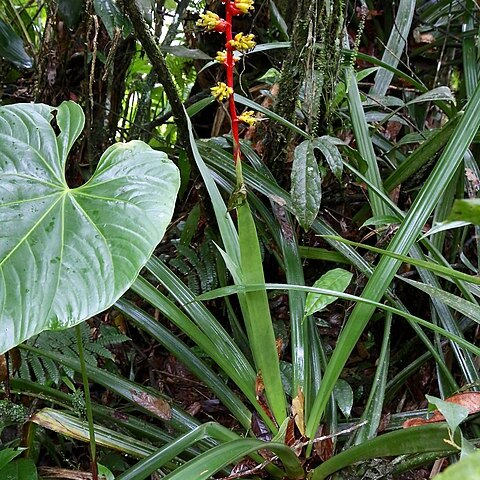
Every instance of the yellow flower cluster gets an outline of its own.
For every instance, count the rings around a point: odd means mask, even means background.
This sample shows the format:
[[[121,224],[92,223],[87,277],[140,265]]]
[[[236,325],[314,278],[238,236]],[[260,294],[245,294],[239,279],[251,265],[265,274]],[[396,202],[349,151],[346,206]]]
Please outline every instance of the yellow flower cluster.
[[[226,64],[227,60],[227,51],[225,50],[221,51],[217,51],[217,55],[215,58],[216,61],[220,63]],[[236,62],[240,59],[237,57],[233,57],[233,61]]]
[[[235,8],[239,11],[240,14],[247,14],[249,11],[254,9],[253,2],[254,4],[254,0],[235,0],[234,3]]]
[[[240,115],[238,116],[238,120],[247,124],[251,126],[255,125],[257,123],[257,119],[254,117],[255,113],[256,112],[249,110],[251,111],[246,111]]]
[[[235,49],[240,52],[246,52],[252,49],[256,46],[256,42],[254,40],[254,34],[248,34],[246,35],[242,33],[238,33],[229,43],[231,47]]]
[[[211,88],[211,92],[212,94],[217,100],[222,101],[229,98],[233,93],[234,92],[232,87],[227,86],[224,82],[218,82],[217,85]]]
[[[210,11],[206,11],[206,13],[200,14],[200,19],[196,23],[196,25],[204,28],[208,30],[224,31],[226,22],[215,13]]]

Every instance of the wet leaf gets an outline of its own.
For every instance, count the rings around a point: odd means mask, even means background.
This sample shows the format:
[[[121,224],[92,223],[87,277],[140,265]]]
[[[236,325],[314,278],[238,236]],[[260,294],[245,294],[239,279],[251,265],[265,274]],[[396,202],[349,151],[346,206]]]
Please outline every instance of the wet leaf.
[[[311,140],[306,140],[296,147],[294,154],[294,158],[291,175],[291,189],[292,205],[294,213],[300,225],[305,229],[309,229],[316,217],[320,208],[321,198],[321,179],[317,161],[314,154],[314,147]]]
[[[351,273],[343,269],[338,268],[330,270],[314,283],[313,287],[342,292],[347,288],[353,276]],[[322,310],[328,305],[336,300],[338,297],[334,296],[314,293],[308,293],[306,301],[305,312],[304,316],[306,317]]]
[[[17,104],[0,107],[0,221],[2,228],[0,247],[0,319],[1,325],[0,354],[42,331],[69,328],[109,308],[130,286],[162,237],[172,216],[179,184],[178,168],[164,154],[139,141],[113,145],[106,150],[100,159],[96,170],[87,183],[72,189],[65,180],[65,165],[70,150],[83,129],[85,119],[81,107],[73,102],[63,102],[57,109],[43,104]],[[58,134],[50,124],[55,113]]]
[[[343,379],[339,379],[336,384],[334,390],[334,394],[336,402],[339,408],[346,418],[348,419],[350,415],[353,404],[353,391],[350,385]]]

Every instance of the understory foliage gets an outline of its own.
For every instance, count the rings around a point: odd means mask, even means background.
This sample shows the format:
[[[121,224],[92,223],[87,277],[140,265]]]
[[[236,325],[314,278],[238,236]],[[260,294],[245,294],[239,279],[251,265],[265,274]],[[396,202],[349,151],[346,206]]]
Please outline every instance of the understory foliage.
[[[0,479],[72,478],[77,474],[117,480],[300,479],[480,478],[479,441],[479,272],[480,178],[479,155],[480,99],[478,33],[479,6],[474,0],[367,1],[151,0],[7,0],[0,5],[0,235]]]

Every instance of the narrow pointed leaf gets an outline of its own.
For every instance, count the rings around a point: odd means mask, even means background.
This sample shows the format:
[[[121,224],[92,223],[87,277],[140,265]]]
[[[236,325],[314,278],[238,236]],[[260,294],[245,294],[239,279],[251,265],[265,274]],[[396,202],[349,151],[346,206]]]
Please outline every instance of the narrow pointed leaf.
[[[51,125],[53,109],[45,105],[21,104],[0,108],[0,222],[2,226],[0,248],[0,352],[4,352],[43,330],[70,327],[110,307],[129,287],[163,236],[172,215],[179,184],[178,168],[163,153],[154,151],[141,141],[112,145],[101,157],[96,171],[87,183],[77,188],[69,188],[64,175],[66,158],[69,150],[83,128],[84,118],[81,108],[72,102],[64,102],[57,110],[57,125],[61,132],[57,137]]]

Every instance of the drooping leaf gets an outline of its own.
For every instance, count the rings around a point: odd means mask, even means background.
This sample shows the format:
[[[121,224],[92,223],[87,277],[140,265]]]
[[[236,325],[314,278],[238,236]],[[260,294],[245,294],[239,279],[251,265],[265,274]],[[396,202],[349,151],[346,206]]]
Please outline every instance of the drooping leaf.
[[[33,64],[33,59],[25,52],[24,44],[20,36],[13,30],[11,26],[7,24],[0,19],[0,56],[8,60],[18,67],[25,68],[32,68]]]
[[[65,180],[64,171],[68,152],[83,129],[84,116],[80,107],[72,102],[64,102],[56,111],[56,121],[60,132],[57,137],[51,124],[53,108],[42,104],[19,104],[0,108],[0,233],[0,352],[4,352],[43,330],[65,328],[75,325],[112,305],[130,286],[162,237],[171,218],[179,185],[178,170],[164,153],[155,151],[142,142],[136,141],[111,146],[101,157],[96,171],[87,183],[77,188],[69,188]]]
[[[306,140],[296,147],[295,149],[291,175],[291,190],[292,204],[295,215],[300,225],[305,229],[310,228],[318,213],[320,207],[321,197],[321,178],[314,152],[314,146],[311,140]]]
[[[343,163],[342,158],[337,145],[342,144],[339,140],[333,137],[327,135],[322,136],[313,140],[313,146],[321,151],[321,152],[328,164],[330,169],[336,178],[340,180],[343,170]]]
[[[352,278],[352,273],[340,268],[330,270],[326,273],[315,282],[313,286],[315,288],[320,288],[330,290],[335,290],[343,293],[348,286]],[[308,293],[306,301],[305,312],[305,316],[308,316],[320,311],[328,305],[336,300],[337,297],[322,294]]]

